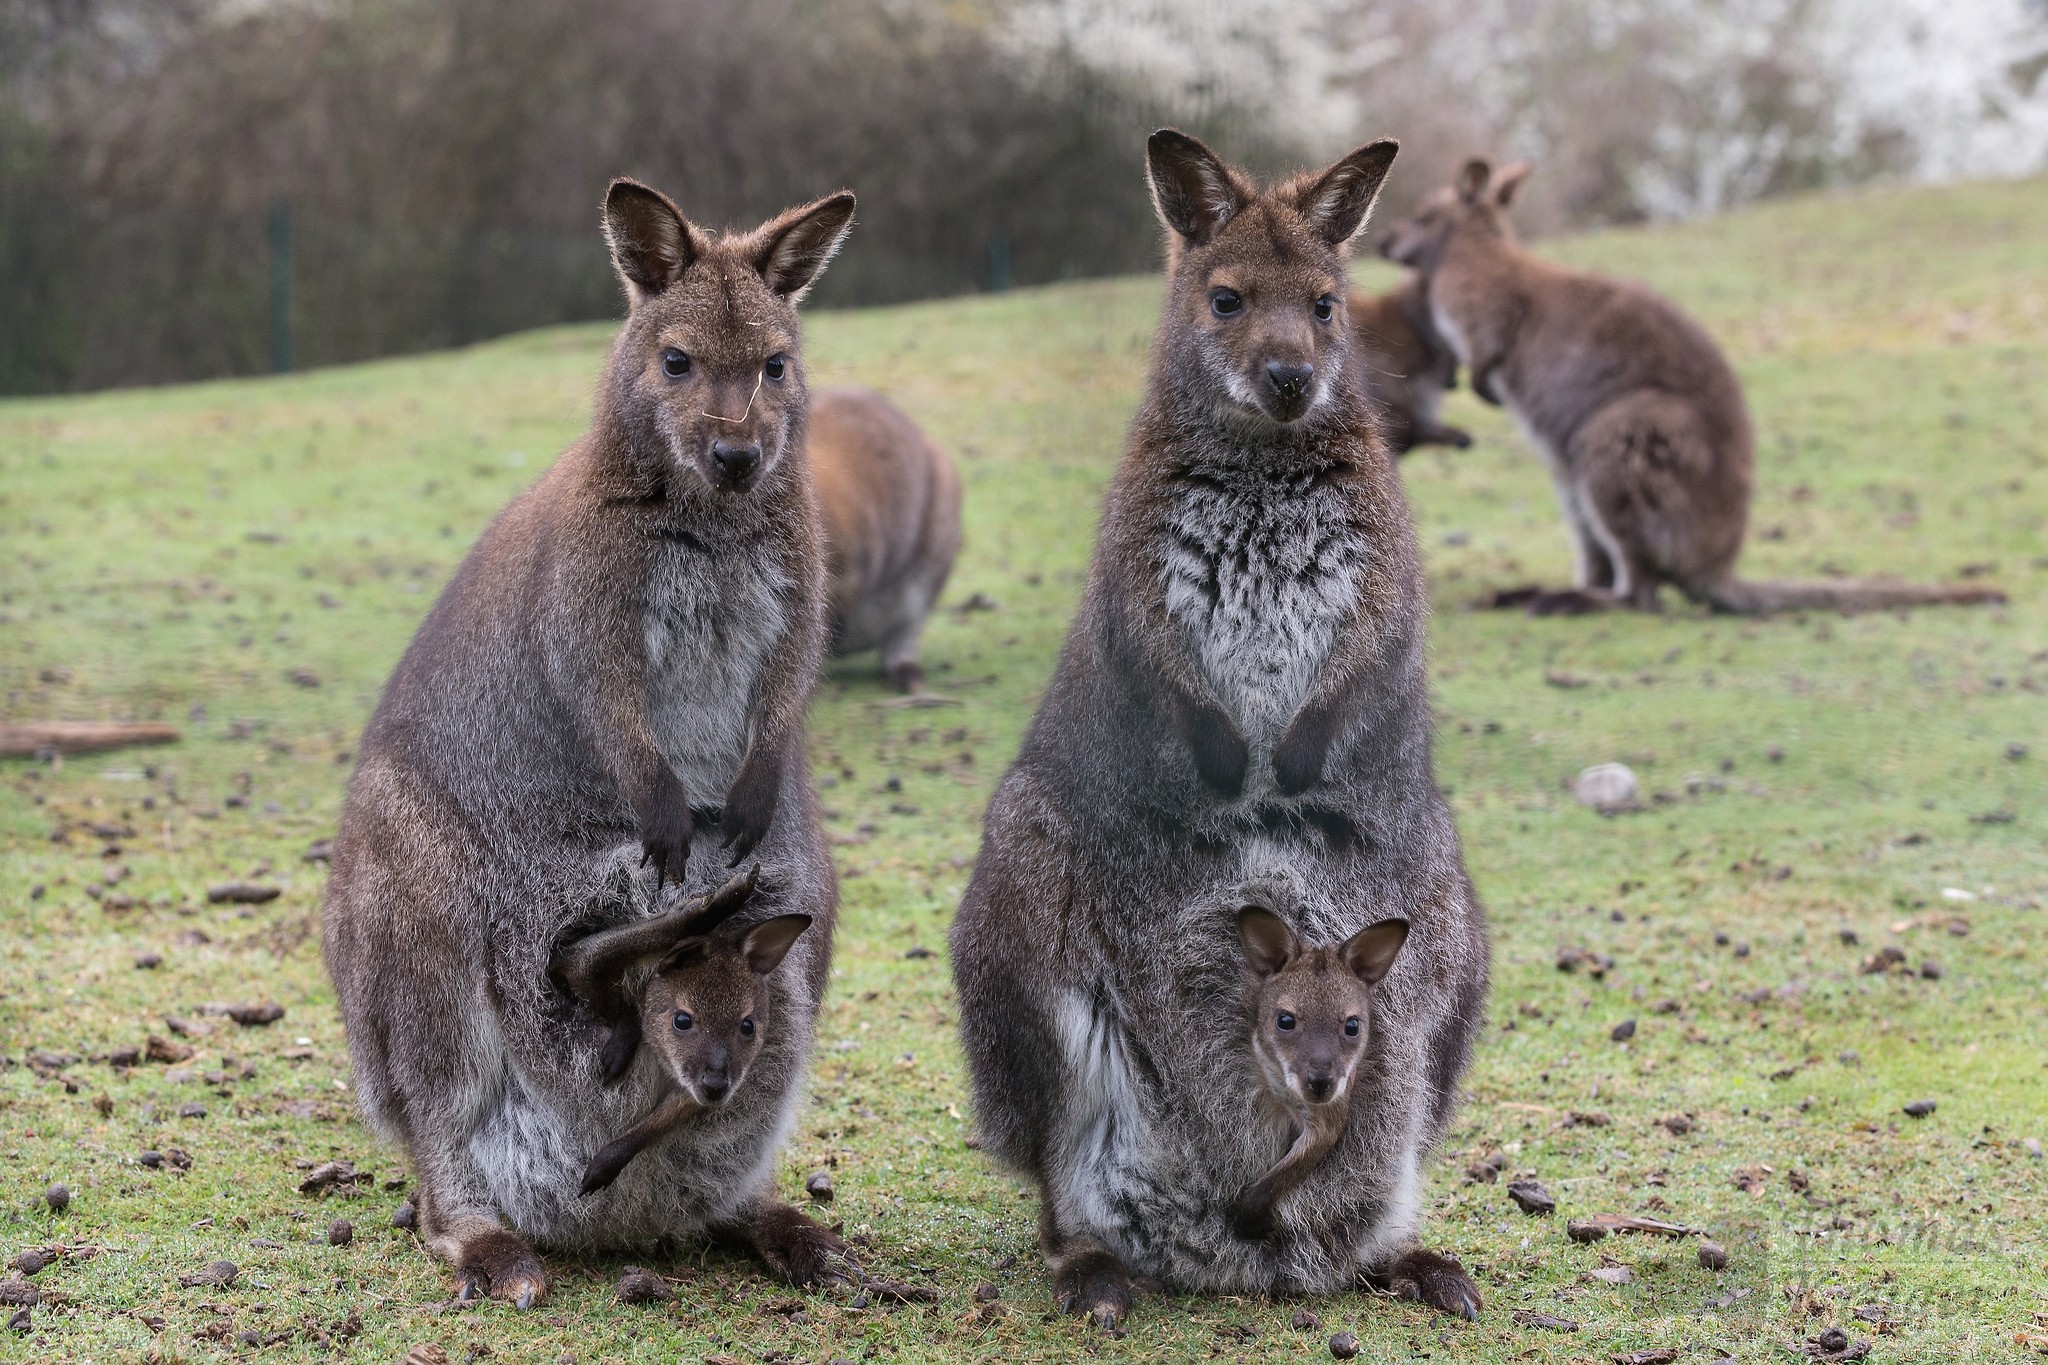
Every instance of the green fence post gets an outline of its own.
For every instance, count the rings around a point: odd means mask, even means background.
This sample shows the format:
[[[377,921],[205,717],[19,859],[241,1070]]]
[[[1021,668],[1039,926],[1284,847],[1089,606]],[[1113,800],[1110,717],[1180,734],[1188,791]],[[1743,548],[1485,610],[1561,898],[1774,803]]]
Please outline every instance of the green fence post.
[[[279,195],[271,206],[269,228],[271,255],[271,331],[273,372],[281,374],[293,370],[291,231],[289,200]]]
[[[999,235],[991,239],[989,246],[989,287],[992,292],[1005,292],[1011,287],[1011,252],[1009,238]]]

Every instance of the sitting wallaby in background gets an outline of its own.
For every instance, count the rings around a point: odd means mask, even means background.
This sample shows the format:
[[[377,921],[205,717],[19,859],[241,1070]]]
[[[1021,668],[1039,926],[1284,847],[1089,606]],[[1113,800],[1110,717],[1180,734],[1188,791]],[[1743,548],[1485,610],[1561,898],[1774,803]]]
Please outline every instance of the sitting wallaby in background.
[[[950,936],[962,1035],[985,1149],[1038,1184],[1041,1246],[1061,1306],[1112,1326],[1129,1311],[1134,1277],[1224,1293],[1337,1292],[1364,1278],[1470,1317],[1480,1294],[1456,1261],[1420,1246],[1421,1161],[1446,1130],[1484,1005],[1488,955],[1483,920],[1431,762],[1422,580],[1412,520],[1355,360],[1345,256],[1396,153],[1392,141],[1373,142],[1323,170],[1262,188],[1188,136],[1165,129],[1147,147],[1151,187],[1167,241],[1167,282],[1146,391],[1109,494],[1084,601],[1019,754],[987,807],[983,845]],[[1335,943],[1396,914],[1411,924],[1409,945],[1375,991],[1375,1028],[1344,1132],[1323,1160],[1274,1211],[1275,1233],[1255,1242],[1236,1235],[1229,1207],[1289,1146],[1242,1039],[1244,958],[1230,913],[1248,902],[1284,907],[1305,939]]]
[[[1437,332],[1429,312],[1426,289],[1420,277],[1411,275],[1400,287],[1377,295],[1353,295],[1348,302],[1358,364],[1362,371],[1367,394],[1374,403],[1381,434],[1397,457],[1420,445],[1441,444],[1469,448],[1472,438],[1465,430],[1441,423],[1438,414],[1444,393],[1457,388],[1458,361],[1454,352]]]
[[[754,895],[758,882],[758,864],[709,897],[676,911],[588,935],[555,953],[549,974],[612,1027],[601,1059],[607,1081],[622,1076],[642,1038],[648,1041],[673,1087],[647,1116],[599,1151],[586,1170],[580,1191],[586,1195],[608,1186],[638,1153],[691,1117],[724,1104],[739,1089],[765,1038],[776,1028],[775,997],[765,983],[812,921],[808,915],[786,914],[738,928],[728,923]]]
[[[1508,408],[1546,463],[1574,545],[1574,592],[1503,593],[1497,600],[1543,613],[1580,611],[1613,604],[1654,611],[1662,582],[1721,611],[1755,614],[1802,608],[1854,611],[1927,604],[2003,602],[1995,589],[1957,585],[1907,585],[1887,581],[1747,582],[1735,576],[1753,491],[1753,433],[1740,382],[1706,330],[1650,289],[1547,262],[1521,247],[1506,212],[1529,167],[1514,165],[1495,175],[1486,160],[1472,160],[1452,188],[1436,191],[1382,240],[1383,255],[1422,273],[1436,327],[1468,368],[1475,395]]]
[[[1370,1045],[1372,985],[1383,979],[1407,939],[1408,924],[1394,918],[1371,924],[1337,946],[1308,948],[1283,918],[1259,906],[1240,911],[1239,930],[1248,963],[1259,982],[1252,1046],[1269,1100],[1296,1126],[1297,1134],[1283,1159],[1235,1198],[1230,1211],[1236,1233],[1251,1240],[1263,1240],[1275,1231],[1273,1209],[1327,1156],[1342,1134],[1348,1118],[1351,1082]]]
[[[630,306],[598,387],[590,430],[490,526],[448,584],[395,671],[362,738],[333,854],[324,936],[365,1118],[411,1154],[422,1239],[456,1267],[459,1290],[533,1304],[549,1285],[529,1242],[572,1250],[620,1249],[705,1232],[741,1242],[801,1283],[832,1273],[839,1240],[773,1197],[771,1166],[794,1115],[828,971],[836,892],[802,744],[802,723],[824,645],[824,548],[804,447],[805,386],[796,303],[841,243],[855,206],[844,191],[779,216],[751,232],[719,236],[689,223],[664,195],[622,179],[606,195],[603,226]],[[605,1037],[548,982],[549,957],[565,929],[591,915],[624,922],[659,908],[660,895],[715,886],[714,858],[688,857],[696,830],[713,830],[737,858],[757,852],[768,887],[746,913],[811,917],[789,963],[769,979],[777,1027],[751,1065],[747,1087],[693,1125],[691,1142],[664,1142],[597,1197],[577,1197],[595,1146],[643,1116],[670,1082],[645,1065],[609,1087],[598,1076]],[[652,871],[621,867],[622,849]]]
[[[878,648],[883,673],[906,692],[921,690],[925,678],[917,655],[922,628],[948,577],[960,544],[960,481],[951,460],[901,410],[870,390],[827,390],[813,398],[809,429],[809,450],[823,513],[830,574],[831,650],[841,656]]]

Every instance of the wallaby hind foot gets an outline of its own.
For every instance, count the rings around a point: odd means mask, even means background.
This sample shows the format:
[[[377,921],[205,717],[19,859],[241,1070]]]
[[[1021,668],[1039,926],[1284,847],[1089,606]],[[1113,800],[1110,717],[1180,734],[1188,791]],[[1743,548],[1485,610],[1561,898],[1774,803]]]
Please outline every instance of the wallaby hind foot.
[[[1085,1318],[1089,1325],[1110,1332],[1119,1332],[1129,1315],[1133,1298],[1133,1279],[1121,1260],[1103,1244],[1090,1237],[1069,1237],[1056,1224],[1047,1205],[1042,1205],[1040,1224],[1041,1250],[1051,1276],[1054,1300],[1062,1312]]]
[[[488,1296],[508,1302],[521,1309],[529,1309],[547,1298],[551,1282],[536,1253],[520,1236],[483,1212],[470,1212],[444,1217],[424,1183],[419,1202],[422,1238],[456,1267],[455,1298],[466,1301]]]
[[[1536,584],[1497,590],[1478,599],[1472,605],[1479,610],[1521,610],[1532,616],[1577,616],[1608,610],[1618,605],[1613,596],[1598,589],[1546,589]]]
[[[1366,1285],[1471,1321],[1476,1321],[1483,1304],[1476,1285],[1456,1259],[1416,1246],[1399,1253],[1390,1263],[1361,1272],[1360,1279]]]
[[[797,1209],[766,1195],[743,1212],[739,1220],[714,1231],[719,1241],[748,1250],[797,1288],[809,1289],[856,1279],[860,1273],[841,1238]]]

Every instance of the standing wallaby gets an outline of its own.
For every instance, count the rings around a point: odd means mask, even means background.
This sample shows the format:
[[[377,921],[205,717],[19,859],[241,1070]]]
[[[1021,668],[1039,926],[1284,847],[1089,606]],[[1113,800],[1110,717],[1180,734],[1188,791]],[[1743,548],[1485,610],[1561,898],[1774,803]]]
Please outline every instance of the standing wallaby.
[[[548,973],[612,1026],[603,1057],[607,1081],[623,1074],[642,1038],[649,1041],[673,1087],[647,1116],[598,1152],[586,1170],[580,1192],[586,1195],[608,1186],[637,1154],[690,1118],[725,1104],[741,1085],[753,1060],[778,1023],[767,980],[811,923],[809,915],[785,914],[737,929],[727,924],[758,889],[758,864],[708,898],[683,909],[589,935],[556,953]]]
[[[1384,977],[1407,938],[1408,924],[1396,918],[1369,925],[1335,947],[1307,948],[1285,920],[1260,906],[1242,909],[1238,926],[1248,963],[1259,982],[1252,1048],[1268,1099],[1296,1124],[1299,1132],[1282,1160],[1237,1196],[1230,1211],[1236,1233],[1252,1241],[1273,1235],[1273,1206],[1293,1191],[1336,1145],[1348,1119],[1351,1082],[1370,1042],[1372,985]]]
[[[824,518],[830,570],[831,649],[841,656],[878,648],[883,673],[906,692],[921,690],[924,680],[917,649],[926,618],[943,588],[960,544],[960,482],[951,460],[900,410],[876,392],[858,389],[821,391],[812,402],[809,448]]]
[[[1464,430],[1441,423],[1438,414],[1444,393],[1457,388],[1458,358],[1436,330],[1429,312],[1426,289],[1420,276],[1412,276],[1397,288],[1377,295],[1352,296],[1349,305],[1357,355],[1368,395],[1374,404],[1383,438],[1397,457],[1422,444],[1440,444],[1468,448],[1473,438]]]
[[[1383,255],[1422,273],[1436,326],[1470,371],[1473,392],[1485,401],[1506,406],[1547,464],[1574,545],[1574,591],[1504,593],[1498,600],[1540,613],[1580,611],[1613,604],[1653,611],[1663,582],[1721,611],[1757,614],[1805,607],[1853,611],[1928,604],[2000,602],[2004,595],[1991,588],[1878,581],[1748,582],[1736,577],[1753,485],[1753,433],[1740,382],[1705,329],[1649,289],[1543,261],[1520,246],[1506,211],[1530,168],[1519,163],[1495,175],[1487,161],[1472,160],[1454,187],[1433,193],[1381,242]]]
[[[1396,153],[1391,140],[1365,145],[1326,170],[1262,189],[1192,138],[1166,129],[1149,141],[1150,186],[1167,235],[1168,281],[1146,392],[1109,494],[1087,591],[1037,715],[986,813],[983,845],[950,937],[963,1035],[985,1147],[1039,1185],[1041,1244],[1062,1306],[1112,1325],[1128,1312],[1134,1274],[1184,1288],[1237,1293],[1336,1292],[1363,1278],[1471,1316],[1480,1296],[1458,1264],[1417,1244],[1423,1156],[1445,1131],[1484,1005],[1488,946],[1450,813],[1433,779],[1424,650],[1425,596],[1412,522],[1354,362],[1344,258]],[[1236,1235],[1229,1206],[1293,1145],[1292,1121],[1274,1112],[1243,1038],[1245,971],[1233,914],[1247,902],[1281,908],[1310,942],[1338,942],[1395,914],[1410,921],[1409,946],[1375,990],[1373,1027],[1343,1134],[1310,1177],[1274,1209],[1274,1235],[1255,1241]]]
[[[824,645],[824,548],[803,442],[806,399],[796,304],[848,231],[855,199],[843,192],[778,216],[753,232],[720,236],[690,224],[664,195],[622,179],[606,195],[603,224],[630,307],[599,385],[591,429],[490,526],[443,592],[394,673],[363,736],[333,855],[324,933],[364,1116],[411,1154],[421,1237],[457,1268],[459,1290],[533,1304],[549,1285],[530,1243],[576,1250],[623,1248],[704,1231],[743,1242],[801,1282],[828,1273],[839,1241],[772,1197],[771,1164],[794,1115],[828,971],[836,892],[802,744],[802,721]],[[606,1032],[549,982],[549,957],[571,925],[628,921],[723,878],[715,857],[689,855],[700,832],[761,860],[763,886],[748,916],[809,915],[813,927],[770,981],[777,1027],[750,1066],[750,1085],[589,1200],[577,1193],[597,1146],[644,1115],[671,1083],[656,1065],[635,1066],[613,1087],[600,1075]]]

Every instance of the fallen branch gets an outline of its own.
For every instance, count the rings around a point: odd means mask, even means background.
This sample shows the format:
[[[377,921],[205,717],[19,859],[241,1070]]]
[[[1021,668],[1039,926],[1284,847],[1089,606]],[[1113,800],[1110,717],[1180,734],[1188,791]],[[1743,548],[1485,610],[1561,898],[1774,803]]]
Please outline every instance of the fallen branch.
[[[53,754],[83,754],[140,745],[175,743],[182,737],[175,727],[160,723],[88,722],[48,721],[0,724],[0,758],[41,757]]]

